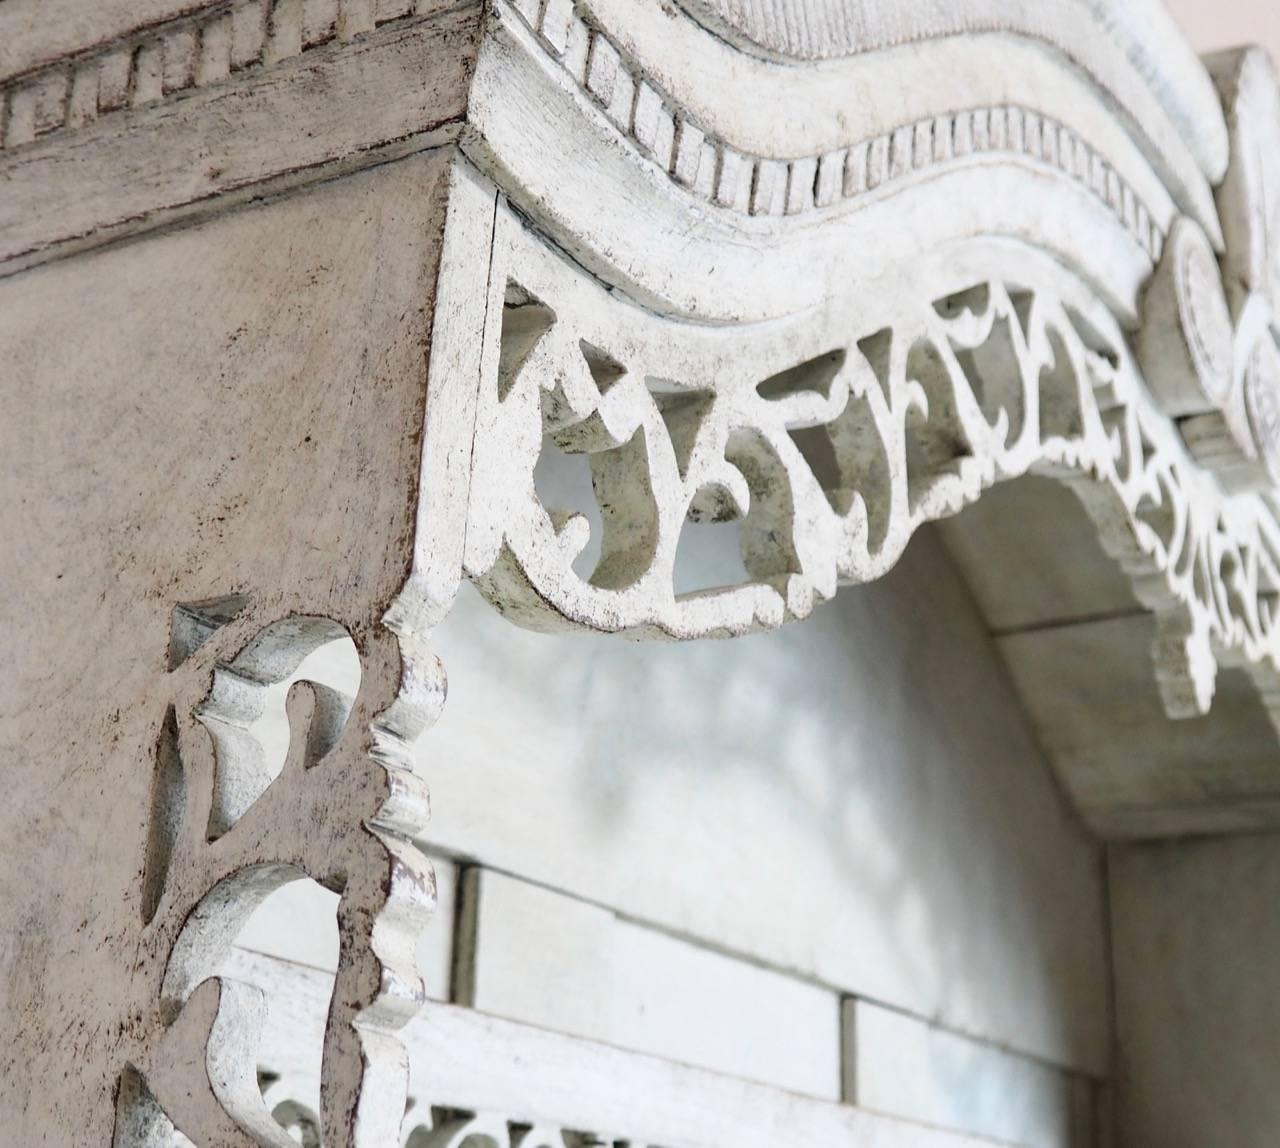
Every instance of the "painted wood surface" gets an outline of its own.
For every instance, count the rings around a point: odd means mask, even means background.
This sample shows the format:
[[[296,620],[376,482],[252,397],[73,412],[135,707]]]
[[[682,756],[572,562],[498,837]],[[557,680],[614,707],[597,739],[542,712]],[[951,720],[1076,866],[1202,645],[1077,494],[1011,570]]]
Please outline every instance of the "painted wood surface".
[[[631,1144],[684,1148],[720,1148],[725,1142],[763,1148],[783,1142],[843,1144],[856,1148],[998,1148],[1002,1143],[781,1090],[448,1005],[430,1005],[403,1032],[412,1065],[412,1104],[404,1125],[411,1134],[421,1120],[427,1131],[442,1118],[431,1107],[465,1113],[457,1124],[443,1124],[454,1133],[480,1113],[474,1132],[507,1137],[507,1121],[533,1125],[551,1136],[552,1148],[566,1148],[575,1132]],[[305,1098],[308,1079],[315,1081],[316,1062],[297,1059],[297,1050],[311,1047],[322,1028],[329,981],[321,973],[252,954],[236,953],[232,966],[238,974],[270,989],[271,1000],[284,1002],[276,1025],[268,1030],[263,1050],[267,1064]]]
[[[438,892],[421,839],[429,778],[456,814],[426,839],[465,866],[483,863],[573,897],[582,934],[598,931],[625,986],[669,960],[718,1030],[716,987],[799,978],[812,1002],[856,991],[1056,1064],[1105,1073],[1108,1026],[1099,853],[1054,793],[977,619],[920,531],[1028,473],[1069,484],[1143,611],[1111,619],[1148,649],[1083,647],[1090,612],[1001,639],[1025,699],[1073,689],[1056,671],[1090,662],[1097,711],[1145,673],[1134,712],[1162,745],[1174,722],[1247,719],[1250,751],[1280,727],[1280,345],[1275,154],[1280,154],[1280,83],[1266,57],[1247,49],[1199,63],[1150,6],[953,1],[810,25],[821,41],[777,35],[827,0],[761,0],[763,7],[515,0],[213,0],[78,12],[0,4],[0,368],[5,372],[3,614],[14,655],[0,694],[0,734],[18,797],[1,815],[0,902],[15,907],[0,950],[1,1098],[23,1143],[290,1145],[317,1123],[329,1148],[383,1148],[400,1140],[407,1098],[450,1084],[449,1110],[419,1115],[414,1143],[566,1148],[580,1128],[627,1124],[632,1141],[920,1143],[921,1130],[823,1100],[798,1098],[439,1005],[425,1011],[417,932]],[[301,875],[338,896],[333,987],[299,1054],[318,1066],[310,1117],[260,1083],[255,1042],[273,1002],[225,969],[228,949],[258,902]],[[1188,787],[1175,752],[1130,775],[1104,752],[1063,771],[1095,830],[1167,834],[1162,802],[1272,818],[1280,787],[1215,729],[1194,744],[1215,759]],[[529,629],[679,639],[738,636],[815,617],[806,652],[769,638],[712,661],[705,645],[612,662],[465,624],[453,659],[489,697],[462,703],[458,728],[414,745],[441,712],[446,678],[431,643],[465,579],[506,619]],[[476,998],[504,983],[482,940],[538,924],[516,904],[486,923],[481,894],[450,958]],[[697,586],[697,563],[676,569],[683,534],[739,535],[739,566]],[[359,662],[355,689],[303,660],[346,638]],[[592,477],[566,505],[542,463],[560,453]],[[816,615],[840,587],[882,579],[902,559],[912,593],[854,591]],[[576,952],[556,935],[539,974],[564,991]],[[685,948],[690,940],[768,968],[749,972]],[[656,1013],[629,1026],[668,1055]],[[289,731],[272,744],[259,726],[270,711]],[[690,731],[712,715],[710,746]]]

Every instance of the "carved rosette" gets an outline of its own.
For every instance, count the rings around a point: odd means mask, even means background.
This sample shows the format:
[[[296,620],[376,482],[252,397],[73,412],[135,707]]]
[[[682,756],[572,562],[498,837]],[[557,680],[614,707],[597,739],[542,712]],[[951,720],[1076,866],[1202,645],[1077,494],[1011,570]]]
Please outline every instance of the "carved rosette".
[[[1231,161],[1216,198],[1226,244],[1221,263],[1204,233],[1187,218],[1179,221],[1147,292],[1139,348],[1146,380],[1165,412],[1183,419],[1182,432],[1196,460],[1214,473],[1227,490],[1271,490],[1280,479],[1280,347],[1277,343],[1276,306],[1280,299],[1280,251],[1275,247],[1280,208],[1280,85],[1266,53],[1253,49],[1219,55],[1208,61],[1226,107],[1231,143]]]

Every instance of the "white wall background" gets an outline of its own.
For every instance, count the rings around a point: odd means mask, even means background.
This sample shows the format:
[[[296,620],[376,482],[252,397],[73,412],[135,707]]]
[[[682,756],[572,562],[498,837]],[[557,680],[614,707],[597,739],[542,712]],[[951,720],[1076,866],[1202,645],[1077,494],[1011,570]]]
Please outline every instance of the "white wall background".
[[[438,648],[450,673],[450,698],[442,722],[421,742],[421,768],[431,784],[435,814],[425,837],[432,847],[561,890],[633,918],[1056,1063],[1102,1072],[1109,1052],[1101,859],[1061,797],[1033,740],[985,629],[935,536],[919,537],[895,573],[875,586],[848,589],[805,624],[729,643],[639,644],[593,636],[546,636],[517,630],[468,592],[439,636]]]
[[[1030,734],[993,643],[938,538],[925,530],[890,577],[869,587],[850,587],[803,625],[727,643],[637,644],[601,636],[549,636],[517,630],[468,589],[436,640],[451,680],[444,718],[419,742],[418,767],[432,788],[433,820],[422,840],[440,860],[444,903],[419,952],[431,993],[498,1015],[785,1088],[1039,1148],[1093,1146],[1077,1111],[1109,1067],[1110,1021],[1102,855],[1063,798]],[[264,905],[241,942],[247,947],[333,968],[332,896],[300,884]],[[688,572],[724,569],[732,539],[714,532]],[[357,667],[339,646],[329,656],[338,681]]]
[[[1280,835],[1270,834],[1117,848],[1111,864],[1115,933],[1122,1146],[1173,1148],[1253,1148],[1280,1143],[1280,1092],[1275,1083],[1280,1054]]]
[[[1203,52],[1247,44],[1259,44],[1268,48],[1274,59],[1280,60],[1280,5],[1273,0],[1166,0],[1166,6],[1178,21],[1197,50]]]

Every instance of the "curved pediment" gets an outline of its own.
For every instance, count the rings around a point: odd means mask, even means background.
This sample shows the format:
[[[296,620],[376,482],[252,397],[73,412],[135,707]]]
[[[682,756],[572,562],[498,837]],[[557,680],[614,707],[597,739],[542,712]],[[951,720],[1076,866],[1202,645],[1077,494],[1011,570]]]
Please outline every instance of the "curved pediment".
[[[1207,70],[1182,47],[1163,53],[1136,45],[1116,5],[1058,6],[984,32],[978,5],[946,5],[895,32],[907,16],[869,6],[847,7],[844,33],[812,14],[813,51],[768,17],[802,6],[617,6],[601,1],[501,16],[478,62],[467,151],[497,179],[518,213],[499,216],[493,270],[503,329],[482,391],[467,569],[505,614],[538,629],[568,625],[671,638],[734,634],[804,616],[840,586],[885,574],[920,524],[954,515],[996,483],[1030,473],[1062,480],[1081,498],[1103,548],[1129,577],[1135,598],[1156,617],[1155,672],[1167,713],[1182,718],[1210,712],[1218,664],[1246,666],[1266,702],[1279,657],[1280,530],[1272,498],[1280,467],[1280,357],[1273,310],[1271,135],[1280,130],[1275,75],[1260,52],[1221,57]],[[679,588],[676,556],[683,532],[702,522],[739,522],[745,572],[734,585]],[[593,505],[568,508],[542,499],[535,472],[557,451],[584,458],[592,473]],[[1093,28],[1094,49],[1068,50],[1072,23]],[[716,18],[738,29],[709,47]],[[1198,132],[1174,132],[1179,116],[1196,120]],[[1173,33],[1162,15],[1149,45]],[[497,64],[519,95],[496,88]]]
[[[810,212],[844,217],[860,259],[910,258],[908,231],[923,250],[964,231],[985,235],[1002,230],[1049,246],[1088,275],[1130,317],[1144,271],[1126,266],[1123,245],[1085,231],[1089,193],[1102,200],[1145,248],[1157,245],[1177,214],[1188,214],[1219,247],[1222,238],[1212,190],[1227,164],[1223,114],[1208,76],[1184,47],[1158,76],[1145,59],[1132,60],[1096,13],[1073,5],[1032,8],[1035,18],[990,23],[974,14],[966,35],[934,34],[922,19],[914,39],[884,33],[854,53],[802,65],[743,51],[679,9],[600,1],[576,7],[566,3],[495,8],[490,52],[481,52],[470,108],[476,156],[577,257],[603,277],[618,279],[652,305],[708,319],[764,317],[818,299],[828,285],[823,256],[842,244],[803,233]],[[856,210],[903,187],[957,177],[975,165],[999,168],[1008,191],[985,190],[980,179],[914,198],[917,209],[901,223],[879,221],[872,236],[857,232]],[[745,241],[757,263],[785,242],[809,271],[793,278],[791,304],[734,295],[746,271],[735,255]],[[647,217],[655,243],[635,238],[627,224],[633,215]],[[672,204],[648,186],[664,183],[694,202]],[[603,126],[582,118],[582,99],[604,112]],[[776,260],[761,278],[774,282],[790,272]],[[1067,214],[1073,217],[1071,236],[1052,234]],[[1058,200],[1084,191],[1084,209]],[[983,216],[994,198],[1000,201],[1000,219]],[[540,162],[550,147],[560,159],[552,168]],[[677,250],[678,266],[664,267],[661,256]],[[855,5],[849,10],[870,21],[875,11]],[[692,286],[719,278],[715,292]],[[617,154],[619,136],[631,157]]]
[[[1140,124],[1151,105],[1143,87],[1174,125],[1208,177],[1216,183],[1226,166],[1227,142],[1216,101],[1197,58],[1159,0],[1126,3],[1121,0],[1077,0],[1051,5],[993,0],[937,0],[925,5],[904,5],[891,0],[854,4],[836,0],[684,0],[682,7],[705,26],[743,50],[784,60],[833,60],[904,45],[994,33],[1036,41],[1090,75],[1091,79]]]

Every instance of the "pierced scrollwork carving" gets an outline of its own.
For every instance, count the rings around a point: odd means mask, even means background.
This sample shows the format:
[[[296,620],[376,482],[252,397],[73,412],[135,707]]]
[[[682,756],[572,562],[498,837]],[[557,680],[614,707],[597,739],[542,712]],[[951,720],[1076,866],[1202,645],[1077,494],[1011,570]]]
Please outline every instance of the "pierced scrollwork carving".
[[[512,241],[496,379],[483,396],[467,564],[482,591],[506,614],[532,627],[575,626],[669,638],[735,634],[804,617],[842,583],[864,582],[888,571],[920,524],[959,512],[993,483],[1036,471],[1068,482],[1096,521],[1104,546],[1129,574],[1139,598],[1158,617],[1157,674],[1168,710],[1177,717],[1207,712],[1219,657],[1271,664],[1279,646],[1274,609],[1280,580],[1280,530],[1263,496],[1225,493],[1191,457],[1175,424],[1151,398],[1124,337],[1110,316],[1074,278],[1024,247],[971,245],[901,279],[834,301],[822,314],[728,330],[666,320],[606,295],[525,232]],[[675,554],[686,521],[738,520],[745,580],[686,595],[675,592]],[[600,557],[589,572],[577,571],[591,529],[585,517],[541,503],[534,474],[543,450],[586,456],[599,509]]]
[[[412,1127],[405,1142],[405,1148],[647,1148],[634,1140],[600,1136],[589,1132],[573,1131],[542,1125],[531,1125],[491,1114],[434,1109],[430,1121]]]
[[[0,109],[8,105],[7,124],[0,133],[0,151],[16,148],[55,133],[82,128],[104,116],[165,101],[229,80],[240,73],[259,69],[337,41],[349,41],[391,21],[410,16],[427,7],[412,0],[395,0],[375,6],[359,0],[214,0],[180,7],[175,18],[144,25],[104,48],[39,66],[0,84]]]
[[[251,608],[220,609],[221,600],[177,609],[173,645],[174,701],[163,724],[157,756],[140,967],[162,973],[152,1009],[138,1020],[117,1094],[116,1148],[180,1142],[183,1131],[222,1143],[288,1148],[297,1142],[285,1128],[300,1114],[268,1108],[258,1084],[256,1047],[268,1004],[259,988],[218,974],[230,946],[248,917],[267,894],[288,881],[307,876],[340,895],[337,912],[340,952],[325,1036],[321,1123],[327,1145],[380,1146],[396,1141],[407,1088],[407,1059],[392,1033],[416,1011],[424,993],[413,959],[414,942],[434,901],[434,874],[409,837],[426,819],[426,789],[413,775],[408,746],[443,702],[443,675],[435,658],[407,633],[380,632],[358,640],[362,674],[355,697],[327,682],[295,677],[305,657],[326,643],[354,636],[328,618],[292,616],[261,627]],[[287,753],[272,753],[262,734],[262,718],[272,706],[285,708],[289,730]]]

